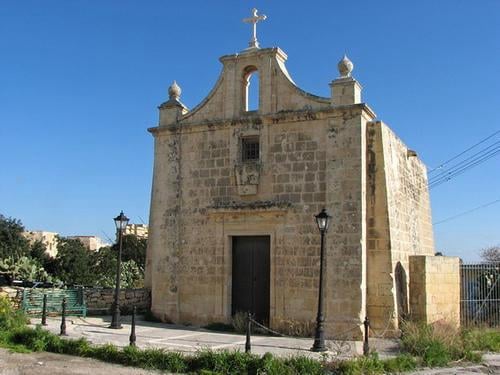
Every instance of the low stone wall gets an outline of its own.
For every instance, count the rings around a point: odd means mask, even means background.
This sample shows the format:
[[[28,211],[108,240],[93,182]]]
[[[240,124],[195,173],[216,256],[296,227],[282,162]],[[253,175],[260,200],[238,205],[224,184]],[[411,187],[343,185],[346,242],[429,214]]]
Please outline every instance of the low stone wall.
[[[93,288],[91,289],[84,289],[85,298],[87,304],[88,314],[92,315],[97,314],[109,314],[114,300],[114,289],[110,288]],[[150,297],[150,291],[146,289],[122,289],[120,293],[120,305],[122,314],[126,314],[131,313],[134,305],[140,313],[149,310],[151,298]]]
[[[410,256],[410,311],[412,318],[429,324],[437,321],[442,320],[459,325],[460,321],[460,279],[459,258],[455,257],[437,256]]]
[[[6,296],[11,302],[13,306],[17,309],[21,307],[22,301],[23,289],[25,288],[17,287],[13,287],[4,286],[0,287],[0,295],[2,296]]]
[[[114,289],[110,288],[85,288],[84,293],[89,315],[104,315],[109,313],[114,300]],[[122,289],[120,295],[120,305],[122,314],[127,314],[131,313],[133,306],[137,307],[138,312],[144,312],[150,309],[150,291],[146,289]],[[0,287],[0,295],[6,295],[10,300],[15,308],[21,308],[22,298],[24,288],[18,287],[6,287]]]

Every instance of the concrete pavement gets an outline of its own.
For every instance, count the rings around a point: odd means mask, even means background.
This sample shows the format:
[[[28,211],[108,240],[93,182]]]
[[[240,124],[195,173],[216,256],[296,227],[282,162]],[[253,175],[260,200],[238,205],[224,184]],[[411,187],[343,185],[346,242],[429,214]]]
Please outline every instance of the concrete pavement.
[[[223,350],[237,350],[244,351],[246,337],[242,334],[213,332],[201,328],[180,326],[169,324],[148,322],[139,317],[136,321],[136,345],[140,348],[163,348],[167,350],[188,353],[192,353],[202,349]],[[122,318],[122,329],[109,329],[110,317],[92,317],[82,318],[72,317],[66,319],[66,330],[69,338],[78,338],[83,337],[94,344],[111,343],[118,346],[125,346],[129,344],[130,328],[130,317],[126,316]],[[322,354],[310,352],[313,343],[313,339],[273,337],[268,336],[252,335],[251,339],[252,353],[261,354],[269,352],[277,356],[304,355],[316,358],[322,358]],[[348,358],[362,353],[362,343],[350,341],[326,341],[329,348],[328,356],[338,358]],[[378,346],[377,351],[387,354],[392,350],[397,349],[397,342],[385,340],[376,340],[372,342]],[[43,327],[56,334],[60,333],[60,318],[47,318],[48,326]],[[39,319],[32,319],[32,326],[40,323]]]
[[[149,322],[139,318],[136,327],[137,347],[142,348],[158,348],[186,353],[193,353],[201,349],[224,350],[237,350],[244,351],[245,335],[239,334],[213,332],[201,328]],[[66,356],[58,357],[54,354],[46,353],[19,354],[15,355],[0,351],[0,368],[4,369],[0,374],[85,374],[89,373],[98,374],[118,373],[123,374],[154,374],[157,372],[127,368],[108,364],[95,360]],[[309,350],[313,343],[313,339],[260,336],[255,335],[251,337],[252,353],[261,355],[268,352],[276,356],[288,357],[294,355],[301,355],[321,359],[326,355],[328,360],[344,359],[362,354],[362,343],[349,341],[326,341],[330,350],[324,354],[314,353]],[[130,317],[123,317],[122,321],[123,329],[109,329],[110,317],[99,317],[77,318],[71,317],[66,320],[68,338],[78,338],[83,337],[93,344],[111,343],[121,347],[129,344],[130,328]],[[439,369],[422,369],[411,374],[418,375],[490,374],[500,374],[500,353],[485,354],[483,365],[457,365],[456,367]],[[399,348],[396,340],[370,339],[370,348],[377,351],[382,358],[397,355]],[[60,318],[48,318],[46,329],[56,334],[60,332]],[[22,357],[28,359],[22,372],[13,372],[15,367],[8,367],[8,363],[18,360],[22,361]],[[45,372],[38,362],[47,363],[48,360],[39,360],[38,355],[50,360],[54,370]],[[32,319],[32,327],[40,323],[39,319]],[[93,370],[85,372],[78,372],[80,368]],[[68,367],[68,363],[75,364]]]

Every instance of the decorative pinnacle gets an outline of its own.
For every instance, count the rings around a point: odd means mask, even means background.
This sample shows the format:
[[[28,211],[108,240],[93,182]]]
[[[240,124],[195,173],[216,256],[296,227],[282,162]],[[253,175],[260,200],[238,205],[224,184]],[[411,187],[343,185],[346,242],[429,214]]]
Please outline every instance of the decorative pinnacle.
[[[174,100],[178,100],[180,97],[182,91],[181,89],[178,85],[175,80],[174,80],[172,84],[168,89],[169,99]]]
[[[248,18],[244,18],[242,21],[245,23],[251,23],[253,26],[253,35],[249,42],[249,46],[248,49],[257,48],[259,48],[259,44],[257,39],[256,30],[257,23],[260,21],[266,20],[267,16],[265,15],[259,15],[257,14],[258,10],[254,7],[252,10],[252,16]]]
[[[351,60],[344,54],[344,56],[340,62],[338,64],[338,70],[340,74],[341,78],[346,78],[351,76],[351,72],[353,71],[354,66]]]

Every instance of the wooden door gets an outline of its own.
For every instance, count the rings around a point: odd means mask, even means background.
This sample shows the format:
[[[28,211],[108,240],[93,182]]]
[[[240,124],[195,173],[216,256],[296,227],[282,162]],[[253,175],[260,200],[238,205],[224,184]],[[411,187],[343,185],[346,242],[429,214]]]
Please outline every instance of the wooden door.
[[[239,236],[233,237],[232,246],[232,314],[239,312],[246,312],[250,311],[254,315],[256,320],[265,324],[269,324],[270,288],[270,236]]]

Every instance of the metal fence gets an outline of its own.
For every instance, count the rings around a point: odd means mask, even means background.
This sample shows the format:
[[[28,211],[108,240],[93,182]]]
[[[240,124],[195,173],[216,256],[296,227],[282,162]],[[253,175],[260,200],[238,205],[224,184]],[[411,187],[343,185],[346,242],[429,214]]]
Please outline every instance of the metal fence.
[[[500,263],[478,263],[476,264],[461,264],[460,270],[461,280],[461,325],[468,327],[475,326],[500,327]]]

